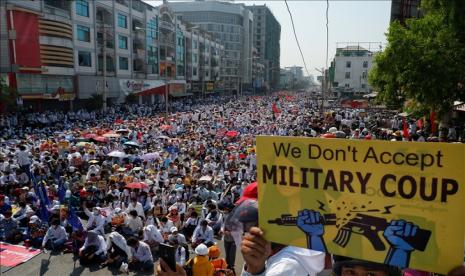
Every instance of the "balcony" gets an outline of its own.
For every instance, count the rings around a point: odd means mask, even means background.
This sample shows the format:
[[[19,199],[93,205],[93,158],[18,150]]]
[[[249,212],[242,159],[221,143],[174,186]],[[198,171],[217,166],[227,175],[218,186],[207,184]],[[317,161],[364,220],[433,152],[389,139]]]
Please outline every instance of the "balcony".
[[[164,20],[160,20],[162,21],[159,21],[159,27],[163,33],[163,30],[168,31],[174,32],[175,31],[175,27],[173,23],[172,23]]]

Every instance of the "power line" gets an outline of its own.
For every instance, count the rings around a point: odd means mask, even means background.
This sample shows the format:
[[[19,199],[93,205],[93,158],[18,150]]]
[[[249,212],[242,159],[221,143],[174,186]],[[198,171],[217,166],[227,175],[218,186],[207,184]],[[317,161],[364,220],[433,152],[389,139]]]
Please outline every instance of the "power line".
[[[328,67],[328,61],[329,37],[329,0],[327,0],[326,11],[326,67],[325,69],[329,68]]]
[[[304,66],[308,76],[310,76],[306,63],[304,57],[303,53],[301,49],[299,41],[296,32],[293,17],[288,4],[287,1],[288,0],[285,0],[285,3],[290,16],[291,21],[294,34],[296,42],[302,58]]]

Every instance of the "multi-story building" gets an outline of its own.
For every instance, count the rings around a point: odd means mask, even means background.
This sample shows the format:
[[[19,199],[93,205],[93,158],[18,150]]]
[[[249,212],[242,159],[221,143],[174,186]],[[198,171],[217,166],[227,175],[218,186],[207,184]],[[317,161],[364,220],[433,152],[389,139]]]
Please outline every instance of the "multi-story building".
[[[253,14],[253,42],[254,46],[257,50],[257,54],[260,63],[265,65],[265,81],[271,88],[275,88],[279,85],[280,71],[280,44],[281,26],[269,8],[265,5],[246,6]]]
[[[180,15],[183,20],[199,26],[200,29],[207,31],[213,34],[213,38],[221,42],[224,46],[224,54],[225,56],[221,74],[224,80],[225,90],[230,91],[239,91],[242,83],[249,86],[252,82],[252,72],[253,26],[253,14],[242,4],[213,1],[197,1],[193,2],[172,2],[168,4],[176,14]]]
[[[186,22],[181,22],[165,4],[158,7],[153,7],[139,0],[76,0],[70,1],[58,0],[21,1],[7,0],[0,2],[0,43],[1,49],[0,76],[8,81],[8,85],[17,89],[25,104],[38,108],[42,105],[49,107],[64,107],[60,101],[70,101],[71,107],[73,103],[79,105],[89,99],[95,94],[106,94],[108,104],[124,101],[129,94],[136,94],[140,103],[152,103],[164,100],[166,91],[172,96],[187,96],[187,79],[192,80],[188,73],[186,43],[187,37]],[[223,46],[206,34],[203,39],[198,55],[209,61],[205,81],[221,81],[219,73]],[[213,90],[219,85],[215,83],[207,86]],[[212,65],[212,60],[218,61]]]
[[[389,20],[393,21],[397,20],[401,22],[402,23],[404,23],[406,19],[411,18],[417,18],[421,16],[420,4],[421,0],[392,0],[391,7],[391,19]]]
[[[341,48],[337,48],[335,57],[331,64],[331,66],[328,71],[329,81],[333,91],[343,95],[363,94],[371,92],[371,88],[368,84],[368,74],[373,64],[374,52],[357,45],[358,46],[348,46]]]

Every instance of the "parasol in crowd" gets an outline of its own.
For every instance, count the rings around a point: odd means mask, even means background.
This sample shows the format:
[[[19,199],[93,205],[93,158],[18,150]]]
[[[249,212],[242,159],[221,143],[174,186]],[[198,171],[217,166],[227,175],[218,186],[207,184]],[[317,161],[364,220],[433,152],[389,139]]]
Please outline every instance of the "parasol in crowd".
[[[129,142],[125,142],[124,145],[127,146],[136,147],[140,147],[140,146],[137,142],[133,141],[127,141]]]
[[[88,133],[82,136],[86,139],[92,139],[98,137],[98,135],[93,133]]]
[[[108,138],[102,136],[98,136],[91,139],[97,142],[105,143],[109,142]]]
[[[117,133],[115,133],[109,132],[111,133],[106,133],[102,135],[103,137],[110,138],[117,138],[121,137],[121,135]]]
[[[147,153],[142,155],[141,158],[142,160],[146,161],[150,160],[159,159],[160,157],[159,153],[157,152],[153,152],[151,153]]]
[[[123,152],[119,151],[113,151],[111,152],[106,156],[118,158],[125,158],[126,156],[127,155]]]
[[[125,186],[126,188],[135,189],[147,189],[148,187],[148,185],[146,183],[142,182],[132,182],[134,183],[130,183]]]
[[[129,132],[129,129],[126,129],[123,128],[119,129],[115,132],[120,133],[125,133]]]
[[[172,126],[170,125],[164,125],[160,126],[160,129],[164,131],[171,130],[172,128]]]
[[[240,134],[239,133],[238,131],[227,131],[225,135],[228,137],[232,137],[230,138],[236,137]]]
[[[332,133],[326,133],[321,136],[323,138],[336,138],[336,135]]]

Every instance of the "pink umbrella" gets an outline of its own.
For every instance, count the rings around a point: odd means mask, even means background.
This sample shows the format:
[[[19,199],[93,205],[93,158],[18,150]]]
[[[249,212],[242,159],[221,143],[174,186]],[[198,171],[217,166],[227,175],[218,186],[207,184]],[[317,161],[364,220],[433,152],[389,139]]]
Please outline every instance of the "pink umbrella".
[[[160,129],[164,130],[165,131],[173,129],[172,128],[172,126],[170,125],[163,125],[159,127],[161,128]]]
[[[92,139],[98,137],[98,135],[93,133],[87,133],[89,134],[85,134],[83,137],[86,139]]]
[[[92,140],[103,143],[107,143],[109,141],[108,138],[100,136],[99,136],[92,138]]]
[[[126,188],[135,189],[147,189],[148,187],[148,185],[146,183],[142,182],[132,182],[134,183],[130,183],[125,186]]]

